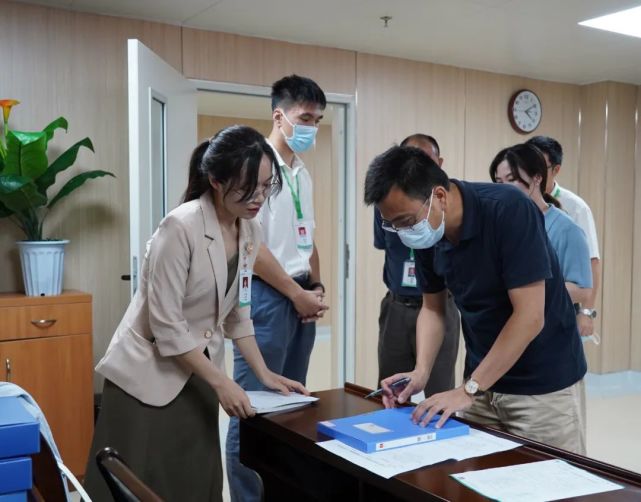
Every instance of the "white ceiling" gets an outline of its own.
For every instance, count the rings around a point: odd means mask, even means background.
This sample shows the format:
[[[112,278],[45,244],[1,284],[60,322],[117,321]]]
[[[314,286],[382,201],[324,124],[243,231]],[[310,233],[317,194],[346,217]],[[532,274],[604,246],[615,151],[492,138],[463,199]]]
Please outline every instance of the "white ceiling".
[[[641,39],[578,26],[577,22],[641,4],[641,0],[319,0],[21,0],[82,11],[160,21],[189,27],[345,49],[550,80],[583,84],[606,80],[641,84]],[[380,16],[393,16],[388,28],[384,28]]]

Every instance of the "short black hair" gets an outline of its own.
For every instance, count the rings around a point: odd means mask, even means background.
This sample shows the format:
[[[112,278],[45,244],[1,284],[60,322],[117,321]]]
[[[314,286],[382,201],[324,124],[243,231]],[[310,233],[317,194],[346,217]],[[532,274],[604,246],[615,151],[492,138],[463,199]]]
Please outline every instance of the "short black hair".
[[[312,79],[293,74],[276,81],[272,86],[271,98],[272,104],[272,111],[278,107],[281,107],[287,110],[296,104],[311,103],[320,105],[321,109],[325,109],[326,105],[326,98],[322,89]]]
[[[442,186],[449,191],[449,179],[446,173],[422,150],[418,148],[403,146],[394,146],[379,155],[371,162],[366,175],[364,201],[366,205],[379,204],[389,193],[395,185],[409,197],[423,201],[428,198],[436,186]]]
[[[416,133],[406,137],[401,143],[400,146],[408,146],[408,143],[428,143],[432,145],[435,151],[436,155],[440,157],[440,147],[437,141],[433,136],[421,133]]]
[[[552,166],[558,165],[562,165],[563,157],[563,150],[561,144],[553,138],[546,136],[536,136],[529,139],[526,143],[533,145],[546,154]]]

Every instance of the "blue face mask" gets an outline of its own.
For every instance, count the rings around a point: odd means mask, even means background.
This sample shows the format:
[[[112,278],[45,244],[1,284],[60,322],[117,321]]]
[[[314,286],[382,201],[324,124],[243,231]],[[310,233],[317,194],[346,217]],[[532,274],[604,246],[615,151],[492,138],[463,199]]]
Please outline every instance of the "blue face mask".
[[[445,228],[444,221],[444,211],[442,214],[442,220],[438,228],[433,229],[428,220],[431,210],[433,198],[433,192],[430,198],[430,204],[426,218],[408,228],[397,230],[398,236],[404,245],[412,249],[425,249],[430,248],[437,244],[443,237]]]
[[[306,151],[315,144],[315,139],[317,132],[317,127],[291,123],[283,111],[283,116],[288,123],[292,126],[293,131],[291,137],[287,137],[282,129],[280,129],[288,145],[294,153],[301,153]]]

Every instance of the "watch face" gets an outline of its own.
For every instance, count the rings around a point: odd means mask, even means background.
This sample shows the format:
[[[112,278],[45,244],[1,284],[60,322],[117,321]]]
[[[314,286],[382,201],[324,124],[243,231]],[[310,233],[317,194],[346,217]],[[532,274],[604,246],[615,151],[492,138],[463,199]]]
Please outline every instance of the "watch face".
[[[510,100],[508,108],[508,113],[512,127],[518,132],[523,133],[528,133],[534,131],[538,126],[541,120],[542,114],[542,108],[540,100],[532,91],[526,90],[521,90],[514,94]]]
[[[466,392],[471,395],[474,395],[479,389],[479,383],[474,380],[471,379],[466,382],[464,387]]]

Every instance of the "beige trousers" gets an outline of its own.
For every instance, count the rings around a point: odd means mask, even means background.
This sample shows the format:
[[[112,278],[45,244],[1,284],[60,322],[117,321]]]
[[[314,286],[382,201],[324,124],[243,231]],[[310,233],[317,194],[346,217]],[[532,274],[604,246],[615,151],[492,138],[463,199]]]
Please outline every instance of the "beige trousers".
[[[473,406],[464,412],[462,416],[477,423],[566,450],[585,455],[586,417],[585,388],[583,378],[576,383],[562,390],[542,395],[518,395],[487,392],[482,396],[476,397]]]

